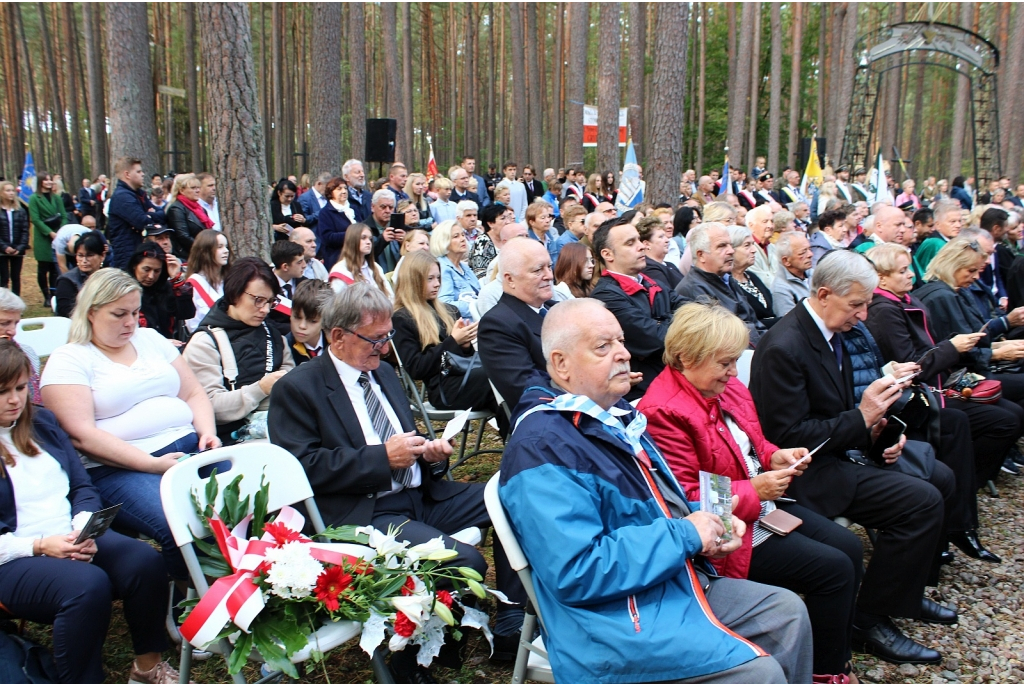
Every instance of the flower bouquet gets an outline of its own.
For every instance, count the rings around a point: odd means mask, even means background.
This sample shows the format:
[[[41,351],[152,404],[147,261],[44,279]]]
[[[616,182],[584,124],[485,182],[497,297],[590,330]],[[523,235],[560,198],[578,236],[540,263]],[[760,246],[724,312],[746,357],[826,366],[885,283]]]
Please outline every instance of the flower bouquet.
[[[316,537],[334,542],[318,542],[301,534],[305,518],[291,507],[283,507],[276,517],[268,516],[269,487],[264,478],[253,497],[240,498],[241,474],[224,487],[221,511],[213,509],[220,488],[213,472],[205,488],[204,503],[193,490],[192,503],[214,542],[194,537],[204,574],[215,579],[202,599],[185,601],[181,633],[193,645],[200,648],[225,637],[233,644],[227,659],[230,674],[239,673],[254,648],[269,667],[299,677],[290,657],[306,648],[319,626],[329,621],[350,620],[363,623],[360,645],[369,655],[390,635],[388,646],[394,652],[419,644],[418,663],[426,668],[439,653],[448,631],[460,639],[459,628],[478,628],[492,641],[486,613],[464,604],[460,598],[466,590],[481,599],[490,593],[507,602],[500,593],[485,587],[478,572],[471,568],[441,566],[457,556],[457,551],[445,548],[441,537],[415,547],[397,539],[398,529],[382,532],[370,527],[344,526],[325,530]],[[311,659],[318,663],[324,656],[314,641]],[[442,582],[453,589],[437,590]]]

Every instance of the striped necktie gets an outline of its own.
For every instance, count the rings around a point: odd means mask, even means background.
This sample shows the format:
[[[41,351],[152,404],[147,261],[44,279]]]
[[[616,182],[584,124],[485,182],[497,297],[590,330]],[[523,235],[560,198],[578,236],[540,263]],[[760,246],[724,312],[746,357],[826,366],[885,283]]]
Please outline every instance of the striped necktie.
[[[364,372],[358,377],[358,384],[362,388],[366,407],[374,430],[383,445],[394,435],[395,431],[379,399],[371,386],[369,375]],[[392,479],[404,487],[408,487],[412,476],[410,469],[406,468],[392,469]]]

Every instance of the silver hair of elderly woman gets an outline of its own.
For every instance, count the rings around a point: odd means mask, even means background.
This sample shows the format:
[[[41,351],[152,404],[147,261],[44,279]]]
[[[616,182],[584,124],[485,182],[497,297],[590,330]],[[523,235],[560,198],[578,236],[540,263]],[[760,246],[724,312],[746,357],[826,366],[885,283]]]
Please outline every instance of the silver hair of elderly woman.
[[[23,313],[26,308],[25,302],[17,295],[7,288],[0,288],[0,312],[14,312]]]

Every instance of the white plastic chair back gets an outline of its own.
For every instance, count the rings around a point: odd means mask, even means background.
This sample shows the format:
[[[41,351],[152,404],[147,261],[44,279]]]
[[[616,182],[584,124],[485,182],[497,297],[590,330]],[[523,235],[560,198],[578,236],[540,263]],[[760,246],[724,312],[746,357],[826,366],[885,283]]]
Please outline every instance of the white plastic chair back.
[[[745,350],[741,355],[737,362],[737,366],[738,378],[744,385],[749,387],[752,358],[754,354],[754,350]]]
[[[481,316],[479,312],[479,308],[476,299],[468,301],[468,307],[471,317],[474,322],[479,322]]]
[[[71,324],[70,318],[53,316],[23,319],[16,325],[15,342],[29,346],[36,352],[39,357],[47,357],[55,350],[68,342]],[[33,327],[33,330],[24,330],[28,327]],[[41,326],[39,329],[34,326]]]

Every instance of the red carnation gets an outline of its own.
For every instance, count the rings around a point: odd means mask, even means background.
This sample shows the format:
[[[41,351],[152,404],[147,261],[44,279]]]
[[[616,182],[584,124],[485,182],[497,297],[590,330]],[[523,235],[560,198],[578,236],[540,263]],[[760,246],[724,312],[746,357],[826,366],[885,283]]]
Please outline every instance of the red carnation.
[[[274,522],[264,525],[264,532],[269,534],[274,538],[277,545],[282,546],[288,542],[301,541],[305,539],[300,533],[289,528],[284,523]]]
[[[406,596],[412,595],[415,589],[415,582],[412,576],[408,576],[406,580],[401,589],[401,595]]]
[[[442,590],[437,593],[437,600],[443,604],[450,609],[453,603],[453,599],[450,593],[446,590]]]
[[[318,600],[330,611],[337,611],[339,607],[338,597],[351,585],[353,579],[351,575],[345,572],[341,566],[333,566],[328,568],[318,576],[314,592]]]
[[[394,623],[394,630],[397,635],[408,638],[412,636],[416,628],[416,624],[403,613],[398,611]]]

